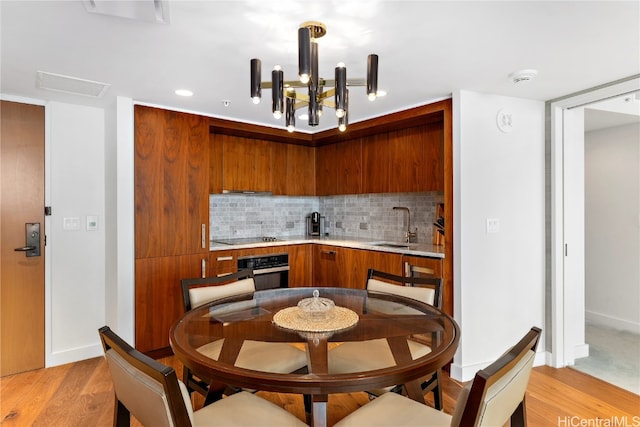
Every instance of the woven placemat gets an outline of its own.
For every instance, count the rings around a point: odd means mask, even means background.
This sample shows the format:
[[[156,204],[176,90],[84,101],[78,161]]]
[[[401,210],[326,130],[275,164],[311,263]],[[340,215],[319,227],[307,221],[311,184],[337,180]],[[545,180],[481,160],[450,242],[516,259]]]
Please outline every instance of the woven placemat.
[[[299,307],[290,307],[282,309],[273,316],[273,322],[280,327],[297,331],[308,332],[333,332],[348,328],[354,325],[358,322],[359,318],[358,314],[347,308],[335,306],[333,310],[333,315],[330,319],[316,320],[305,319],[300,313]]]

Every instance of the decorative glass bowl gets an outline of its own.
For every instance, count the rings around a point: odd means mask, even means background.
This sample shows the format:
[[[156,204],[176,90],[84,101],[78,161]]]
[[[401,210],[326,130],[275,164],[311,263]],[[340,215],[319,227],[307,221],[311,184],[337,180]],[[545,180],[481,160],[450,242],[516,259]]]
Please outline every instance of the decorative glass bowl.
[[[333,318],[335,305],[333,301],[327,298],[319,297],[319,290],[313,290],[313,297],[300,300],[297,305],[299,310],[299,314],[303,319],[311,321],[325,321]]]

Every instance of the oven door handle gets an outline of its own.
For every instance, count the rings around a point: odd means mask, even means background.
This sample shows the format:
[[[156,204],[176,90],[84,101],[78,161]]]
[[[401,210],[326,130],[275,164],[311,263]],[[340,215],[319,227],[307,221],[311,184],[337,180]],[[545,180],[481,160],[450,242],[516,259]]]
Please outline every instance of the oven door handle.
[[[259,275],[273,273],[285,271],[287,271],[290,269],[288,265],[286,266],[281,266],[269,268],[261,269],[257,269],[253,270],[254,276]]]

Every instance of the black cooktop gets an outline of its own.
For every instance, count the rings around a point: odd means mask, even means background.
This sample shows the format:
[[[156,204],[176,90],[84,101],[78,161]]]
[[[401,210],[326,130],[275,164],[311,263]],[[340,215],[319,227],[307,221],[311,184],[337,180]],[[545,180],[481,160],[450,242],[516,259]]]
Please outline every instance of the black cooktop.
[[[239,238],[231,239],[217,239],[212,241],[215,243],[230,245],[237,245],[258,243],[267,242],[277,242],[281,240],[273,236],[264,236],[260,237]]]

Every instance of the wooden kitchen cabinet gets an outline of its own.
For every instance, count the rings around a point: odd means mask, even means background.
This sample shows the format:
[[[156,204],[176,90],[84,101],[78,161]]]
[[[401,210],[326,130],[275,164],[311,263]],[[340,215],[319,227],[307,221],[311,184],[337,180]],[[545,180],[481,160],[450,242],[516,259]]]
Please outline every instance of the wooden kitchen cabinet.
[[[366,289],[367,273],[369,268],[383,271],[402,276],[402,258],[401,254],[348,248],[328,245],[314,245],[313,273],[314,286],[333,286],[362,289]]]
[[[271,183],[272,163],[270,142],[265,140],[225,135],[216,135],[222,142],[222,163],[223,189],[233,191],[271,191]]]
[[[207,256],[197,255],[182,255],[178,256],[156,257],[135,260],[135,348],[153,356],[161,357],[170,354],[169,345],[169,329],[184,313],[180,281],[184,278],[191,278],[202,277],[202,265]]]
[[[373,135],[362,140],[362,193],[384,193],[389,192],[390,179],[389,162],[389,141],[387,133],[379,135]]]
[[[289,276],[289,287],[309,287],[313,285],[312,268],[312,260],[313,252],[311,244],[301,244],[299,245],[291,245],[287,246],[287,251],[289,255],[289,263],[290,267]]]
[[[169,329],[182,313],[181,293],[179,279],[187,277],[198,277],[202,275],[203,262],[208,256],[209,192],[209,142],[208,119],[200,116],[136,105],[134,109],[134,152],[135,254],[135,347],[149,354],[170,354],[168,338]]]
[[[134,138],[135,150],[134,161],[135,197],[135,258],[144,258],[208,252],[209,201],[208,197],[209,179],[209,141],[207,120],[199,116],[137,105],[134,110],[135,124]],[[201,244],[204,235],[206,245]]]
[[[314,287],[342,287],[346,282],[344,267],[345,263],[344,256],[345,248],[326,245],[313,245],[313,265],[312,270]]]
[[[390,173],[389,192],[411,192],[442,191],[444,186],[443,168],[442,164],[443,156],[443,133],[441,127],[433,124],[428,124],[389,132],[389,167]]]
[[[278,144],[286,146],[286,169],[277,162],[273,172],[278,175],[283,175],[282,170],[286,171],[285,181],[286,187],[284,194],[292,196],[312,196],[316,194],[316,163],[315,148],[308,146],[289,144]]]
[[[337,144],[332,144],[321,146],[316,148],[316,195],[319,196],[333,195],[337,194],[337,166],[338,162],[337,155]]]
[[[336,144],[335,151],[335,165],[337,174],[336,189],[336,194],[358,194],[362,193],[362,153],[361,140],[359,138]]]
[[[410,276],[413,268],[417,273],[430,274],[436,277],[443,277],[443,258],[421,257],[417,256],[403,255],[402,260],[404,268],[404,275]]]

